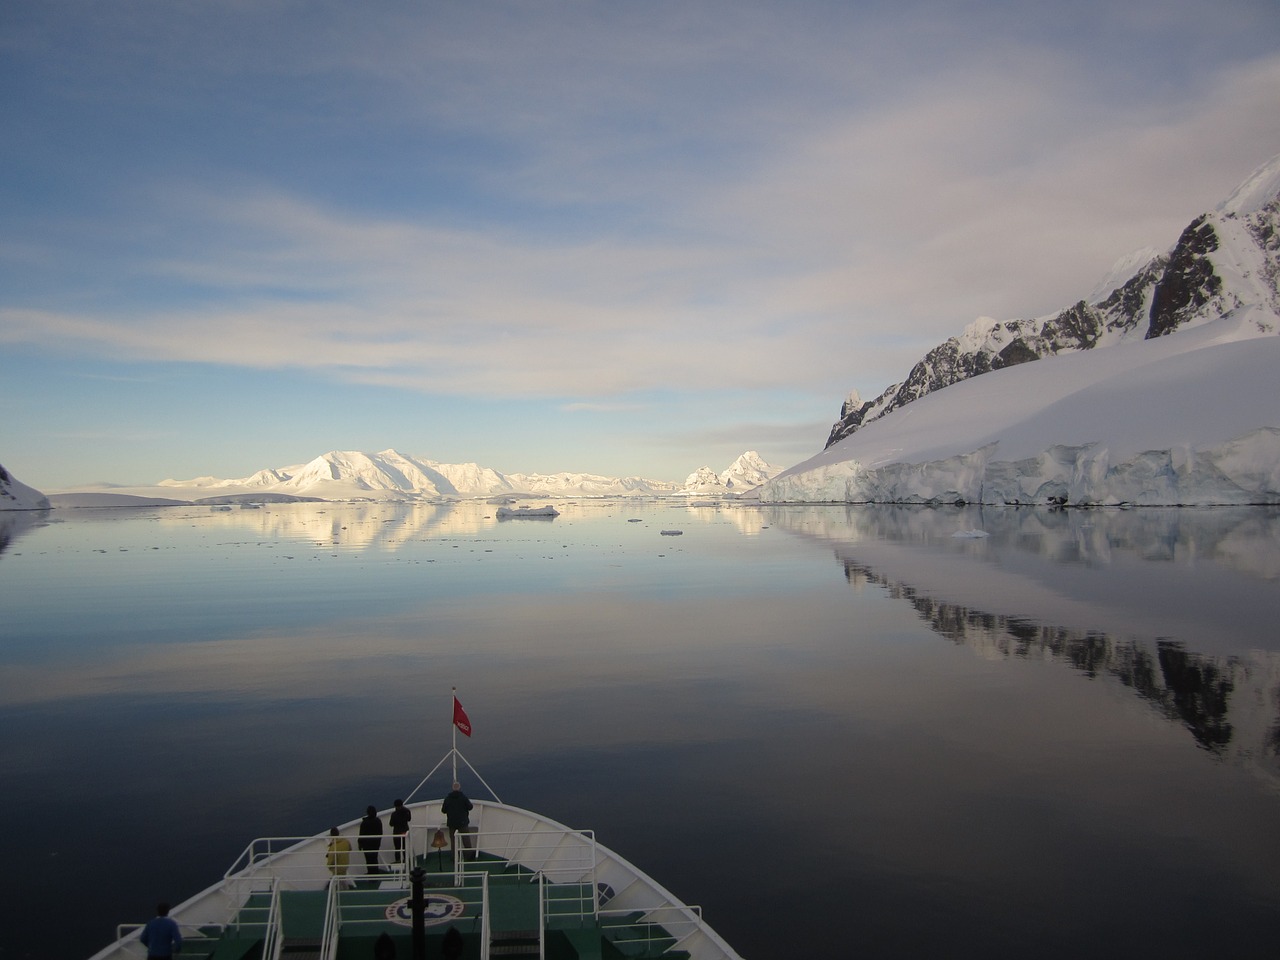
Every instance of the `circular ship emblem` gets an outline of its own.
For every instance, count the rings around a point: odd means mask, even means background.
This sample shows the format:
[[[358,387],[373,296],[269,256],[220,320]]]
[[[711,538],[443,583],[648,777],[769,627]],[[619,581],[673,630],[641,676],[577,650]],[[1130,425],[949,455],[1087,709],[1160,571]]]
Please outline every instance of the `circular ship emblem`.
[[[464,902],[453,896],[433,893],[425,895],[424,924],[428,926],[444,923],[461,916],[465,907]],[[385,918],[394,923],[406,926],[412,926],[412,915],[409,898],[403,898],[388,905],[385,912]]]

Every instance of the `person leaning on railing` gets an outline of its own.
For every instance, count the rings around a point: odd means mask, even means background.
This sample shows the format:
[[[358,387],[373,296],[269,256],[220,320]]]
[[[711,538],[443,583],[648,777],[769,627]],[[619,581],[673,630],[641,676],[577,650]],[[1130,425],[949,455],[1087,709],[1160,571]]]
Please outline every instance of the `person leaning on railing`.
[[[464,834],[469,826],[469,813],[473,808],[473,804],[460,789],[460,783],[454,780],[451,792],[445,797],[440,810],[445,814],[454,853],[455,862],[458,855],[458,836],[460,832]]]
[[[330,829],[330,838],[326,855],[326,863],[330,871],[334,876],[345,877],[348,871],[351,848],[351,842],[346,838],[341,836],[338,828],[335,826]]]

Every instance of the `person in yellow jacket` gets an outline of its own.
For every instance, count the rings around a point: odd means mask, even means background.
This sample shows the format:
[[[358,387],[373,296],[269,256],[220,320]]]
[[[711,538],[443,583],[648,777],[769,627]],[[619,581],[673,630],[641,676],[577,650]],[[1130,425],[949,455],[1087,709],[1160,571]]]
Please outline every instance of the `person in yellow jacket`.
[[[336,876],[343,877],[347,874],[350,859],[351,843],[347,838],[341,836],[337,827],[330,828],[330,838],[326,858],[327,865],[331,873]]]

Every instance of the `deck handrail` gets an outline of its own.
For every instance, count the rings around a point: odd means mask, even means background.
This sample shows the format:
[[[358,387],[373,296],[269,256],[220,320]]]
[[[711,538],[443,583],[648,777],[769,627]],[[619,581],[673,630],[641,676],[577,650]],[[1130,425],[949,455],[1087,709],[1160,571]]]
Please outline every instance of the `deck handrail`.
[[[287,853],[296,853],[310,845],[316,845],[327,850],[327,837],[312,836],[298,837],[261,837],[253,839],[249,843],[224,874],[224,879],[229,879],[252,868],[261,868],[261,862],[279,857]]]
[[[481,931],[481,941],[480,960],[490,960],[492,929],[490,920],[489,901],[489,872],[481,873],[482,893]]]
[[[515,828],[506,830],[481,830],[465,835],[470,839],[462,844],[463,851],[472,850],[485,852],[506,862],[508,866],[523,866],[532,873],[559,873],[574,877],[570,880],[552,882],[586,882],[589,878],[594,884],[598,859],[593,831],[562,831],[533,828],[521,830]],[[482,861],[472,861],[464,856],[458,859],[464,871],[467,863],[481,865]]]
[[[280,886],[278,882],[273,881],[271,888],[271,899],[266,928],[264,932],[262,956],[266,960],[280,960],[282,945],[282,939],[280,935],[281,921],[281,909]]]
[[[673,942],[669,946],[675,946],[695,935],[700,928],[702,920],[702,909],[700,905],[685,905],[663,904],[651,908],[604,910],[599,911],[600,918],[615,916],[622,920],[618,925],[619,929],[643,929],[644,936],[633,937],[619,936],[610,938],[614,944],[641,944],[650,945],[657,941],[668,940]],[[641,914],[640,919],[629,921],[621,919],[637,913]],[[673,919],[664,918],[664,914],[674,914]]]
[[[539,923],[538,934],[540,959],[546,957],[547,904],[547,886],[549,881],[545,874],[539,873]]]
[[[341,924],[339,912],[339,892],[342,882],[341,878],[336,875],[330,879],[326,894],[325,913],[321,947],[321,960],[335,960],[337,954]]]
[[[270,895],[275,885],[275,880],[272,876],[255,877],[238,877],[231,880],[223,891],[223,897],[238,904],[229,925],[238,933],[247,928],[261,927],[265,930],[270,920]],[[249,903],[254,893],[265,893],[268,897],[268,906],[250,906]],[[260,914],[262,919],[256,919]]]

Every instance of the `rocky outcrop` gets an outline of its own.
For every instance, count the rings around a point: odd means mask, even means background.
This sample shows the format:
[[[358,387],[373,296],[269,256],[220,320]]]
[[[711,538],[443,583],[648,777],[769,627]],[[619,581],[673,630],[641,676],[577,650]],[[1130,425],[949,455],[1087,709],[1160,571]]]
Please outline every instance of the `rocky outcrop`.
[[[1167,335],[1191,320],[1222,292],[1223,283],[1209,256],[1220,247],[1217,231],[1206,215],[1194,221],[1183,232],[1170,257],[1168,265],[1153,291],[1147,338]]]

